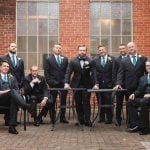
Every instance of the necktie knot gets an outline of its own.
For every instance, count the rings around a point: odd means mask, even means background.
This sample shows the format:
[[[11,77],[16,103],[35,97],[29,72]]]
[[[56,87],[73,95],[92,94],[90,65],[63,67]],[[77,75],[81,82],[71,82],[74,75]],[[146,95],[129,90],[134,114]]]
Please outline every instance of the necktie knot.
[[[8,79],[6,73],[3,77],[3,81],[6,82],[8,82]]]

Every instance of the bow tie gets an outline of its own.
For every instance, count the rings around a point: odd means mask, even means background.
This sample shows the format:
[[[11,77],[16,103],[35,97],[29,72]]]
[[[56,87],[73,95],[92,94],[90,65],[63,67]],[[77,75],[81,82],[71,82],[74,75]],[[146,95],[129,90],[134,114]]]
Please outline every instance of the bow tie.
[[[83,61],[81,60],[85,61],[87,59],[84,57],[79,57],[79,61]]]

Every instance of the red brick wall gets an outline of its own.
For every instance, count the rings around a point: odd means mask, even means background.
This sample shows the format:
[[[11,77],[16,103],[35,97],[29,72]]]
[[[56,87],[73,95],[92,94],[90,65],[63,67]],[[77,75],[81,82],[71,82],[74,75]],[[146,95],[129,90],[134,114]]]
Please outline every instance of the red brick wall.
[[[63,47],[63,53],[68,56],[71,57],[75,55],[78,44],[82,43],[88,46],[89,48],[89,0],[60,0],[60,42],[62,43]],[[137,43],[138,47],[140,53],[145,55],[150,56],[150,0],[133,0],[133,40]],[[16,17],[15,19],[16,11],[16,1],[14,0],[0,0],[0,54],[4,54],[7,50],[7,46],[11,41],[15,41],[16,31]]]
[[[0,0],[0,55],[5,53],[7,52],[7,48],[8,46],[11,41],[15,41],[16,39],[16,16],[15,18],[16,14],[16,1],[14,0]]]
[[[133,41],[137,44],[138,48],[138,49],[140,53],[150,57],[150,0],[133,0]]]
[[[70,57],[74,56],[76,53],[77,46],[82,43],[83,44],[87,45],[89,48],[89,0],[60,0],[60,42],[62,43],[64,51],[62,52],[66,55]]]

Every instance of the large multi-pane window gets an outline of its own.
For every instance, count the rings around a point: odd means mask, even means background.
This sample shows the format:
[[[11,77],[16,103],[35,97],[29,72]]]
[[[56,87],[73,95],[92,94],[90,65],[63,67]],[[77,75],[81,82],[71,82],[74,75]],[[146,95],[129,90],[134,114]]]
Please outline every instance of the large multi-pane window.
[[[18,47],[17,54],[18,55],[24,60],[25,64],[25,69],[28,70],[31,65],[38,65],[41,70],[43,66],[43,62],[45,58],[50,52],[54,44],[58,42],[59,32],[59,4],[58,0],[17,0],[17,11],[16,16],[17,20],[16,25],[17,23],[17,43]]]
[[[132,0],[90,0],[90,46],[91,54],[95,55],[97,52],[97,47],[99,44],[103,44],[107,46],[108,48],[109,53],[113,55],[117,55],[118,53],[118,47],[120,43],[122,43],[127,44],[132,38]]]

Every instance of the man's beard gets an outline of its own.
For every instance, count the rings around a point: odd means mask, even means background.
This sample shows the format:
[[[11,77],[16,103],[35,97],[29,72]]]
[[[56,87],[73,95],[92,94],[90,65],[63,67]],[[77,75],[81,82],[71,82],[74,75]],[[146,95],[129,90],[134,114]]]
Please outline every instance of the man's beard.
[[[15,54],[17,53],[9,50],[9,51],[11,54]]]

